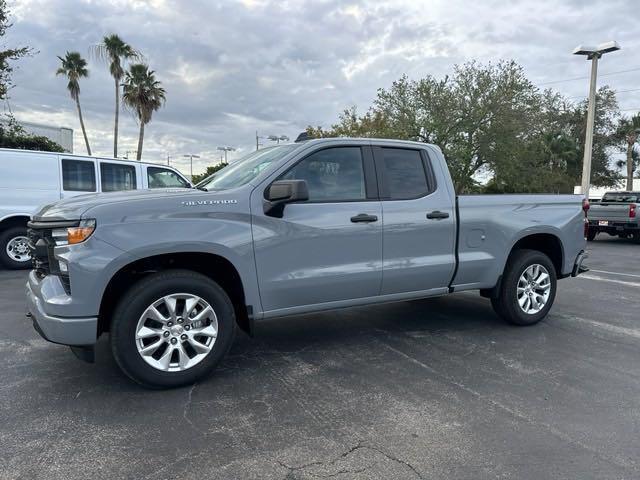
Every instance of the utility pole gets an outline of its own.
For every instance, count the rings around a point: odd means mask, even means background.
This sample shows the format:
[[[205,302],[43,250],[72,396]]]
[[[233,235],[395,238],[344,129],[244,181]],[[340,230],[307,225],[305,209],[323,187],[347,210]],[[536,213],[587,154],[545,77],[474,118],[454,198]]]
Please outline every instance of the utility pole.
[[[589,197],[592,158],[593,138],[593,134],[595,118],[597,74],[598,60],[606,53],[616,51],[621,48],[615,41],[611,41],[598,45],[597,47],[579,46],[574,49],[573,54],[586,56],[587,60],[591,60],[591,69],[589,93],[586,130],[584,149],[583,165],[581,185],[581,193],[588,201]]]
[[[593,134],[595,118],[596,91],[597,77],[597,70],[599,54],[594,54],[592,59],[589,94],[587,115],[586,134],[584,148],[583,167],[582,176],[581,191],[586,198],[589,198],[590,181],[593,141]]]

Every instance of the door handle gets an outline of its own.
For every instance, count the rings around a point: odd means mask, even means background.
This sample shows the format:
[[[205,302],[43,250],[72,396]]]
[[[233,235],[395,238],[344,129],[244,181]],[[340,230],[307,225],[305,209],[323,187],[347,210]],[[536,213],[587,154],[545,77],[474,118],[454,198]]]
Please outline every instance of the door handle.
[[[365,223],[376,222],[378,219],[377,215],[359,214],[350,218],[351,222],[356,223]]]
[[[429,219],[444,219],[449,218],[449,213],[445,212],[437,211],[438,210],[427,213],[426,218]]]

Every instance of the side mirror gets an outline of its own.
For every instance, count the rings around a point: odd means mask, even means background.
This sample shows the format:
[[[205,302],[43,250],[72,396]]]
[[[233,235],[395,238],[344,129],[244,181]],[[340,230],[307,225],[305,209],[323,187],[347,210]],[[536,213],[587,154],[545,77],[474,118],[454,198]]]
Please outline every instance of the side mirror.
[[[264,212],[266,215],[278,218],[282,217],[284,208],[286,204],[301,201],[305,201],[309,199],[308,188],[305,180],[280,180],[272,183],[265,191]]]

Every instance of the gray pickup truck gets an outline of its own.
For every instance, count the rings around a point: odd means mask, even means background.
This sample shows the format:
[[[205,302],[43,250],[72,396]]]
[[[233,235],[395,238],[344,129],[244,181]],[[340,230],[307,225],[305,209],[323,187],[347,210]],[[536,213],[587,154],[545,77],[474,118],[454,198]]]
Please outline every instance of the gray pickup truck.
[[[612,236],[618,236],[622,238],[631,238],[636,242],[640,243],[640,192],[607,192],[599,203],[591,203],[588,213],[589,224],[588,231],[588,241],[594,240],[597,234],[601,232],[606,233]]]
[[[270,318],[361,305],[416,299],[475,289],[490,300],[498,315],[514,325],[534,325],[546,316],[555,300],[557,279],[580,274],[585,256],[584,219],[581,197],[570,195],[518,195],[456,196],[443,154],[436,146],[404,141],[360,139],[319,139],[261,149],[222,170],[194,189],[118,192],[71,198],[43,207],[28,225],[33,264],[26,287],[29,311],[37,331],[47,340],[71,346],[78,357],[93,361],[93,344],[107,331],[116,362],[129,377],[148,387],[170,387],[191,383],[212,371],[228,351],[238,327],[251,333],[254,323]]]

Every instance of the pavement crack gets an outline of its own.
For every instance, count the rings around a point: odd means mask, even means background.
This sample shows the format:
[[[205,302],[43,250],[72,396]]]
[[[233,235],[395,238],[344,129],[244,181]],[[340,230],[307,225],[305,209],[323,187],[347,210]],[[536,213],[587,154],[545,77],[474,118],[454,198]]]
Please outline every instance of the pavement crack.
[[[200,433],[204,435],[204,432],[195,425],[189,417],[189,411],[192,404],[192,399],[194,390],[197,386],[197,383],[194,383],[188,392],[187,399],[184,405],[183,410],[183,417],[186,422],[195,430]]]
[[[316,461],[297,466],[292,466],[288,465],[281,460],[277,460],[277,463],[288,470],[285,480],[295,478],[295,472],[299,472],[312,467],[330,467],[343,460],[359,450],[368,450],[380,454],[389,460],[393,462],[406,467],[419,479],[424,479],[420,472],[410,463],[385,451],[378,447],[365,444],[361,441],[354,446],[343,452],[336,457],[326,461]],[[369,469],[370,466],[352,469],[348,468],[342,468],[332,473],[326,473],[306,472],[306,474],[316,478],[333,478],[341,475],[361,473]]]

